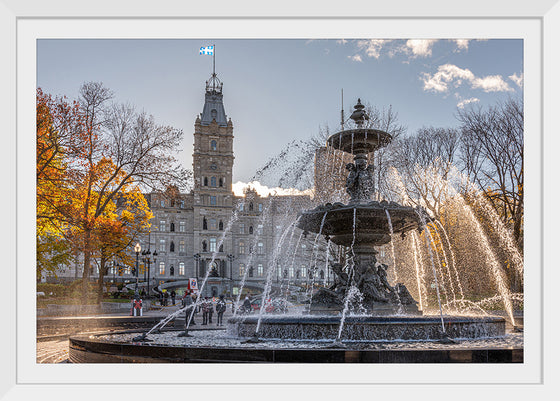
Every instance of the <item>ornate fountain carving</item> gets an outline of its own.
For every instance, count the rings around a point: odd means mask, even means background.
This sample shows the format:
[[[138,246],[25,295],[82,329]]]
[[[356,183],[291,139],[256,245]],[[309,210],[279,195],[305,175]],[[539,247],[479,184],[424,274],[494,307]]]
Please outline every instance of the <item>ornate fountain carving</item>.
[[[375,256],[377,252],[374,247],[389,243],[391,239],[390,233],[404,235],[408,231],[415,229],[421,231],[423,227],[418,215],[419,210],[392,202],[383,201],[379,202],[371,199],[375,191],[373,178],[374,166],[368,164],[368,154],[390,143],[392,139],[391,135],[383,131],[364,127],[365,122],[370,119],[359,99],[350,118],[355,122],[356,128],[341,131],[330,136],[327,140],[327,145],[354,155],[354,163],[347,164],[346,168],[349,172],[346,182],[346,190],[351,199],[347,205],[340,203],[322,205],[312,210],[303,212],[297,226],[306,231],[318,233],[329,237],[333,243],[348,247],[347,265],[331,264],[332,269],[335,274],[334,284],[329,288],[322,288],[313,297],[311,311],[324,312],[330,310],[339,311],[343,305],[349,290],[353,287],[358,289],[363,299],[361,303],[369,314],[392,314],[398,312],[419,313],[415,301],[404,284],[398,282],[392,287],[387,278],[387,265],[379,263]],[[391,215],[391,222],[387,214]]]

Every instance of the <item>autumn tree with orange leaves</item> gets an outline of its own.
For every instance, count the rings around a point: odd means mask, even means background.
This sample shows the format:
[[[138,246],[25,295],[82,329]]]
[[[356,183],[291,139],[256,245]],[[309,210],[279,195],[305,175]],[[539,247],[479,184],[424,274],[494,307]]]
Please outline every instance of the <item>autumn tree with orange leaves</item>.
[[[100,268],[100,286],[106,269],[105,265],[108,259],[114,256],[125,258],[136,238],[149,229],[150,212],[141,190],[162,190],[171,184],[184,188],[191,173],[180,168],[174,154],[179,147],[183,132],[172,127],[157,125],[152,117],[143,112],[136,112],[132,106],[114,104],[110,102],[113,96],[112,92],[100,83],[90,82],[82,85],[78,101],[74,105],[76,112],[76,126],[71,132],[69,141],[62,146],[61,161],[64,165],[60,180],[46,180],[40,184],[56,186],[54,193],[60,204],[55,207],[56,219],[54,225],[83,257],[83,294],[87,294],[88,283],[92,270],[92,261],[96,259]],[[39,112],[40,89],[38,95],[38,116]]]

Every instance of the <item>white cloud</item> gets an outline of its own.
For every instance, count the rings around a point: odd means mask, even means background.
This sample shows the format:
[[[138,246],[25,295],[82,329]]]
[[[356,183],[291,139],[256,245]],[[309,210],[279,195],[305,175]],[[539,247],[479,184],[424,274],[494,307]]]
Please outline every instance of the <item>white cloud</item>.
[[[339,44],[345,45],[348,41],[345,39],[339,39],[341,40],[337,40],[336,43]]]
[[[430,40],[422,39],[413,39],[407,41],[405,46],[413,55],[413,57],[427,57],[432,55],[432,48],[434,44],[438,40],[428,39]]]
[[[347,57],[353,61],[360,62],[362,62],[362,59],[360,55],[358,54],[357,54],[353,56],[349,56]]]
[[[521,75],[517,75],[517,73],[513,73],[515,74],[509,76],[508,78],[512,80],[519,88],[523,88],[524,74],[522,73],[519,74]]]
[[[467,39],[455,39],[454,42],[456,43],[458,51],[459,50],[468,50],[469,42],[469,40]]]
[[[270,195],[275,195],[279,196],[288,195],[307,195],[312,196],[313,192],[311,189],[303,191],[298,190],[293,188],[282,188],[278,187],[274,188],[270,188],[262,184],[258,181],[252,181],[248,183],[244,183],[239,181],[231,185],[235,196],[244,196],[244,189],[250,188],[254,190],[262,197],[267,197]]]
[[[475,103],[480,101],[480,99],[476,98],[472,97],[474,98],[465,99],[461,100],[457,105],[457,107],[462,108],[471,103]]]
[[[382,48],[386,45],[393,41],[392,40],[378,39],[373,39],[369,40],[358,40],[357,45],[358,49],[363,50],[368,57],[372,57],[377,59],[380,57]]]
[[[475,78],[471,83],[473,89],[481,88],[486,92],[496,92],[513,91],[513,89],[504,81],[500,75],[492,75],[494,76],[489,76],[482,78]]]
[[[424,90],[442,93],[448,91],[450,86],[457,87],[463,84],[464,81],[468,82],[473,89],[481,89],[486,92],[495,92],[512,91],[513,89],[504,81],[500,75],[496,75],[483,77],[477,77],[468,69],[463,69],[452,64],[446,64],[438,67],[438,71],[432,75],[428,73],[424,73],[421,78],[424,83]]]

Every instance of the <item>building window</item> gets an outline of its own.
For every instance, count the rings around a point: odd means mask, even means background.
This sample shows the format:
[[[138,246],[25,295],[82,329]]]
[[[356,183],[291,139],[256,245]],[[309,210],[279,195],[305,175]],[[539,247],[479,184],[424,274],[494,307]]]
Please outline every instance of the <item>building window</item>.
[[[250,202],[249,205],[249,211],[253,211],[253,202]]]
[[[216,252],[216,238],[210,238],[210,252]]]
[[[245,225],[244,223],[240,223],[239,226],[239,232],[240,234],[244,234],[245,232]]]
[[[207,244],[206,240],[203,240],[202,243],[202,248],[203,252],[207,252]]]
[[[174,252],[175,250],[175,246],[173,241],[171,241],[170,246],[170,252]]]
[[[258,264],[257,267],[257,275],[258,277],[262,277],[264,273],[263,265],[262,264]]]
[[[159,251],[164,252],[166,251],[165,239],[160,239],[159,242]]]
[[[202,224],[203,222],[202,226],[203,230],[207,230],[208,226],[207,225],[207,221],[205,217],[203,217],[203,221]]]
[[[260,203],[258,205],[258,211],[261,212],[263,211],[263,205],[264,204]]]
[[[222,187],[223,187],[224,180],[222,179],[224,178],[220,178],[219,181],[219,186]]]
[[[292,278],[294,277],[294,269],[295,268],[291,267],[289,269],[289,277]]]
[[[182,210],[185,206],[185,202],[186,201],[182,200],[180,202],[180,207]]]
[[[219,248],[219,252],[224,252],[224,249],[223,244],[224,243],[220,244]]]
[[[216,196],[210,196],[210,205],[216,205],[217,203],[217,201]]]
[[[217,149],[217,141],[215,140],[211,140],[210,145],[210,147],[212,151],[216,151]]]
[[[239,208],[238,206],[239,211],[244,211],[244,204],[242,201],[240,204],[239,202]]]
[[[248,274],[249,272],[249,277],[253,277],[253,272],[254,270],[252,266],[250,266],[249,269]]]
[[[174,222],[171,222],[170,225],[170,232],[174,232],[175,230],[175,226]]]
[[[182,222],[179,222],[179,231],[181,232],[185,232],[186,228],[186,223],[184,221],[180,221]]]
[[[164,262],[160,262],[159,265],[159,273],[160,275],[164,275],[165,273],[165,264]]]
[[[160,222],[159,231],[166,231],[166,221],[162,220]]]
[[[241,254],[245,254],[245,243],[241,241],[239,243],[239,249],[238,253]]]
[[[179,252],[185,252],[186,248],[185,247],[185,242],[184,240],[180,240],[179,247]]]
[[[262,254],[260,255],[264,254],[264,244],[261,242],[259,242],[257,246],[257,254]]]
[[[205,183],[202,185],[207,186],[208,186],[208,178],[206,177],[205,176],[203,182]]]
[[[257,229],[257,233],[258,235],[262,235],[263,233],[263,225],[258,225]]]
[[[253,234],[253,226],[249,226],[249,234]]]
[[[180,262],[179,265],[179,275],[185,275],[185,266],[184,262]]]
[[[170,276],[173,276],[174,274],[174,267],[172,264],[170,267]]]
[[[211,177],[210,184],[210,186],[215,187],[217,186],[216,181],[216,177]]]
[[[307,275],[307,269],[306,267],[302,265],[301,270],[301,277],[305,278]]]
[[[165,207],[165,200],[160,200],[160,205],[161,207]]]
[[[243,264],[239,264],[239,275],[242,277],[245,273],[245,265]]]
[[[217,226],[216,228],[216,219],[210,219],[209,222],[209,229],[212,230],[216,230]]]
[[[224,227],[223,221],[221,220],[220,219],[218,227],[220,231],[223,231]]]

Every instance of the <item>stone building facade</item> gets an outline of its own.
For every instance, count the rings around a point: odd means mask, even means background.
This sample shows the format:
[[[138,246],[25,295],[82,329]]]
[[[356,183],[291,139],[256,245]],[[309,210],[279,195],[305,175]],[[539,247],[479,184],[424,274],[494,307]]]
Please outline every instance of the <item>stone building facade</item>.
[[[262,291],[267,274],[271,275],[275,286],[309,282],[313,240],[302,237],[302,231],[288,227],[300,210],[311,206],[311,198],[306,195],[274,196],[262,197],[255,190],[247,189],[244,196],[235,196],[232,190],[232,174],[234,159],[234,127],[231,119],[227,118],[224,107],[222,85],[214,73],[206,84],[205,99],[202,113],[196,117],[194,124],[193,169],[194,187],[189,193],[180,193],[172,188],[164,193],[149,193],[145,195],[154,216],[149,234],[139,239],[143,252],[139,257],[139,281],[142,288],[149,279],[150,287],[185,289],[190,278],[198,278],[199,286],[208,274],[208,279],[203,292],[203,296],[216,296],[222,294],[237,295],[243,282],[245,291],[254,294]],[[135,283],[132,266],[115,266],[110,268],[106,278],[108,282]],[[290,253],[285,249],[274,251],[280,239],[291,228],[290,237],[299,239],[299,251]],[[328,276],[328,271],[316,271],[317,282]],[[95,269],[91,279],[97,279]],[[270,266],[274,259],[276,266]]]

